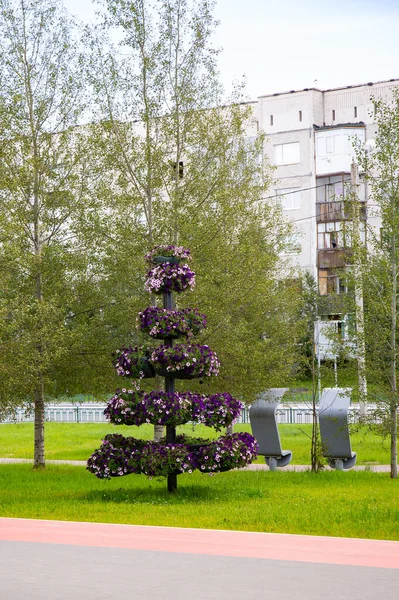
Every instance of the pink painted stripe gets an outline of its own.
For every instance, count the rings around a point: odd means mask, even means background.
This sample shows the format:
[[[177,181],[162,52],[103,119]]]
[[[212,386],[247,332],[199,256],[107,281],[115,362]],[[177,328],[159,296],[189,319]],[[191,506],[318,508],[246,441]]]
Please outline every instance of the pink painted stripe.
[[[258,558],[302,562],[362,566],[399,569],[399,542],[393,541],[324,537],[281,534],[175,528],[93,523],[0,518],[0,540],[106,547],[180,553],[202,554],[220,556]]]

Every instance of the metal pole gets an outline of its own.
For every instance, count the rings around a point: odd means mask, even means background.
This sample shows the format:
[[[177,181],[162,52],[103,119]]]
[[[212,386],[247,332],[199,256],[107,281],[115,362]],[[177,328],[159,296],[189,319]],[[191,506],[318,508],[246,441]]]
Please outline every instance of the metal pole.
[[[167,444],[174,444],[176,441],[176,430],[175,426],[167,425],[166,428],[166,440]],[[175,492],[177,489],[177,474],[176,473],[168,475],[167,480],[167,488],[169,492]],[[163,304],[165,309],[173,309],[174,305],[172,293],[167,291],[163,293]],[[174,393],[175,389],[175,378],[167,376],[165,378],[165,391],[170,393]],[[165,338],[165,346],[173,347],[173,338]]]
[[[335,387],[338,387],[338,383],[337,366],[337,359],[335,355],[334,357],[334,377]]]
[[[364,317],[363,294],[363,283],[361,267],[360,250],[360,211],[358,193],[359,184],[358,167],[357,163],[353,161],[351,167],[351,183],[353,223],[353,234],[352,238],[354,265],[355,289],[356,323],[357,356],[358,372],[359,402],[360,414],[364,416],[366,413],[367,391],[366,366],[365,337]]]

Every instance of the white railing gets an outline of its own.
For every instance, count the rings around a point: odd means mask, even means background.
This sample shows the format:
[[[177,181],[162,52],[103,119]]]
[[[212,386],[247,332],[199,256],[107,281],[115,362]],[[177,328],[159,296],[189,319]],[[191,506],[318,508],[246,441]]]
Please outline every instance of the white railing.
[[[106,403],[81,403],[77,404],[67,403],[60,403],[58,404],[48,404],[45,408],[45,415],[46,421],[61,422],[81,422],[86,423],[107,422],[103,413],[106,406]],[[306,424],[312,422],[312,408],[307,404],[298,404],[292,405],[280,404],[276,412],[277,422],[283,424]],[[33,412],[28,412],[23,408],[19,408],[5,418],[1,423],[9,423],[32,422],[34,419]],[[359,414],[359,405],[354,405],[349,408],[348,414],[350,423],[356,421]],[[240,423],[249,423],[249,409],[245,407],[238,421]],[[375,405],[367,405],[368,413],[376,409]]]

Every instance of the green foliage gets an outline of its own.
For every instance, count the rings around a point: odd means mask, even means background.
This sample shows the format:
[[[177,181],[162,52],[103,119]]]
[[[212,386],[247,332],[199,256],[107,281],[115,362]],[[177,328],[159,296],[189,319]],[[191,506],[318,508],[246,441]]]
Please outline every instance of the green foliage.
[[[122,56],[110,46],[103,29],[90,35],[91,55],[90,75],[95,95],[97,112],[103,119],[92,128],[92,147],[101,150],[96,156],[102,175],[95,192],[109,204],[113,220],[111,241],[103,246],[112,285],[103,288],[108,298],[117,292],[120,299],[131,291],[130,309],[134,302],[145,306],[138,278],[143,269],[140,256],[155,245],[175,243],[191,248],[198,283],[193,293],[178,296],[178,308],[195,304],[208,316],[208,327],[199,341],[211,345],[222,361],[221,375],[216,382],[206,382],[213,391],[225,389],[249,402],[261,390],[288,376],[292,368],[298,334],[296,315],[299,290],[292,286],[282,286],[279,280],[290,271],[278,256],[290,227],[284,223],[280,206],[264,200],[271,178],[271,166],[262,159],[263,134],[257,132],[251,105],[242,102],[241,91],[236,89],[225,105],[215,69],[215,52],[209,40],[215,24],[212,14],[213,3],[206,0],[191,1],[159,0],[154,11],[145,0],[117,1],[105,2],[105,25],[119,30]],[[121,301],[113,309],[120,323],[127,314]]]
[[[397,478],[397,434],[399,397],[397,381],[398,371],[397,357],[398,353],[399,259],[399,94],[394,92],[392,103],[381,100],[373,100],[376,126],[375,147],[369,154],[364,149],[358,148],[358,158],[364,170],[379,231],[370,227],[368,238],[369,253],[359,255],[363,260],[363,280],[368,283],[365,287],[365,335],[368,378],[378,389],[377,397],[382,418],[389,427],[391,440],[391,476]]]
[[[51,0],[0,0],[0,304],[0,345],[2,356],[0,367],[0,404],[3,409],[11,405],[34,400],[37,409],[48,394],[100,389],[110,382],[111,365],[101,352],[105,348],[110,351],[108,331],[101,312],[104,299],[99,283],[104,274],[101,256],[99,224],[104,213],[102,204],[92,193],[93,166],[87,161],[88,134],[79,127],[85,116],[84,78],[82,72],[83,50],[77,38],[77,30],[58,2]]]

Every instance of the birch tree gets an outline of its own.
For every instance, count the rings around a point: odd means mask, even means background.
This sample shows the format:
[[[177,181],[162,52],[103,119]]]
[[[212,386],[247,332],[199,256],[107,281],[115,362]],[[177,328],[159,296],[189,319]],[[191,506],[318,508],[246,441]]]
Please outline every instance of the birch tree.
[[[104,143],[104,172],[109,174],[113,194],[103,186],[102,193],[110,195],[118,218],[117,236],[123,265],[114,265],[123,287],[144,264],[140,259],[145,249],[161,243],[175,243],[190,247],[195,260],[198,283],[194,293],[196,302],[209,317],[208,327],[201,340],[217,350],[224,368],[214,386],[224,386],[249,401],[262,389],[278,384],[290,374],[296,338],[295,324],[290,317],[295,309],[295,292],[279,283],[283,273],[279,253],[283,248],[288,228],[283,221],[280,207],[266,199],[271,178],[271,167],[263,157],[263,134],[258,132],[251,105],[244,103],[239,89],[233,92],[228,102],[224,102],[216,68],[217,51],[210,44],[215,25],[212,13],[214,2],[207,0],[158,0],[152,3],[147,0],[105,0],[105,29],[118,28],[121,46],[111,53],[104,45],[105,33],[92,36],[92,84],[97,94],[97,111],[101,116],[95,144]],[[193,299],[178,297],[179,306],[192,305]]]
[[[101,315],[94,310],[102,301],[98,287],[99,271],[95,237],[101,214],[90,191],[88,168],[85,158],[87,151],[87,135],[79,129],[84,113],[84,86],[82,76],[82,55],[74,35],[74,26],[57,1],[50,0],[0,0],[0,272],[1,284],[0,307],[0,344],[2,355],[0,367],[0,397],[4,408],[14,403],[32,402],[34,407],[34,467],[44,467],[44,412],[46,396],[84,387],[89,371],[84,359],[97,345]]]
[[[395,93],[392,104],[379,100],[374,100],[376,126],[375,149],[370,154],[359,150],[358,157],[368,183],[371,208],[370,212],[381,219],[381,230],[368,230],[368,254],[364,261],[365,300],[366,304],[366,348],[369,356],[367,369],[370,382],[376,390],[375,397],[380,407],[378,413],[388,427],[391,443],[391,478],[397,478],[397,429],[399,398],[397,378],[398,378],[398,322],[399,288],[398,274],[399,262],[399,96]]]

